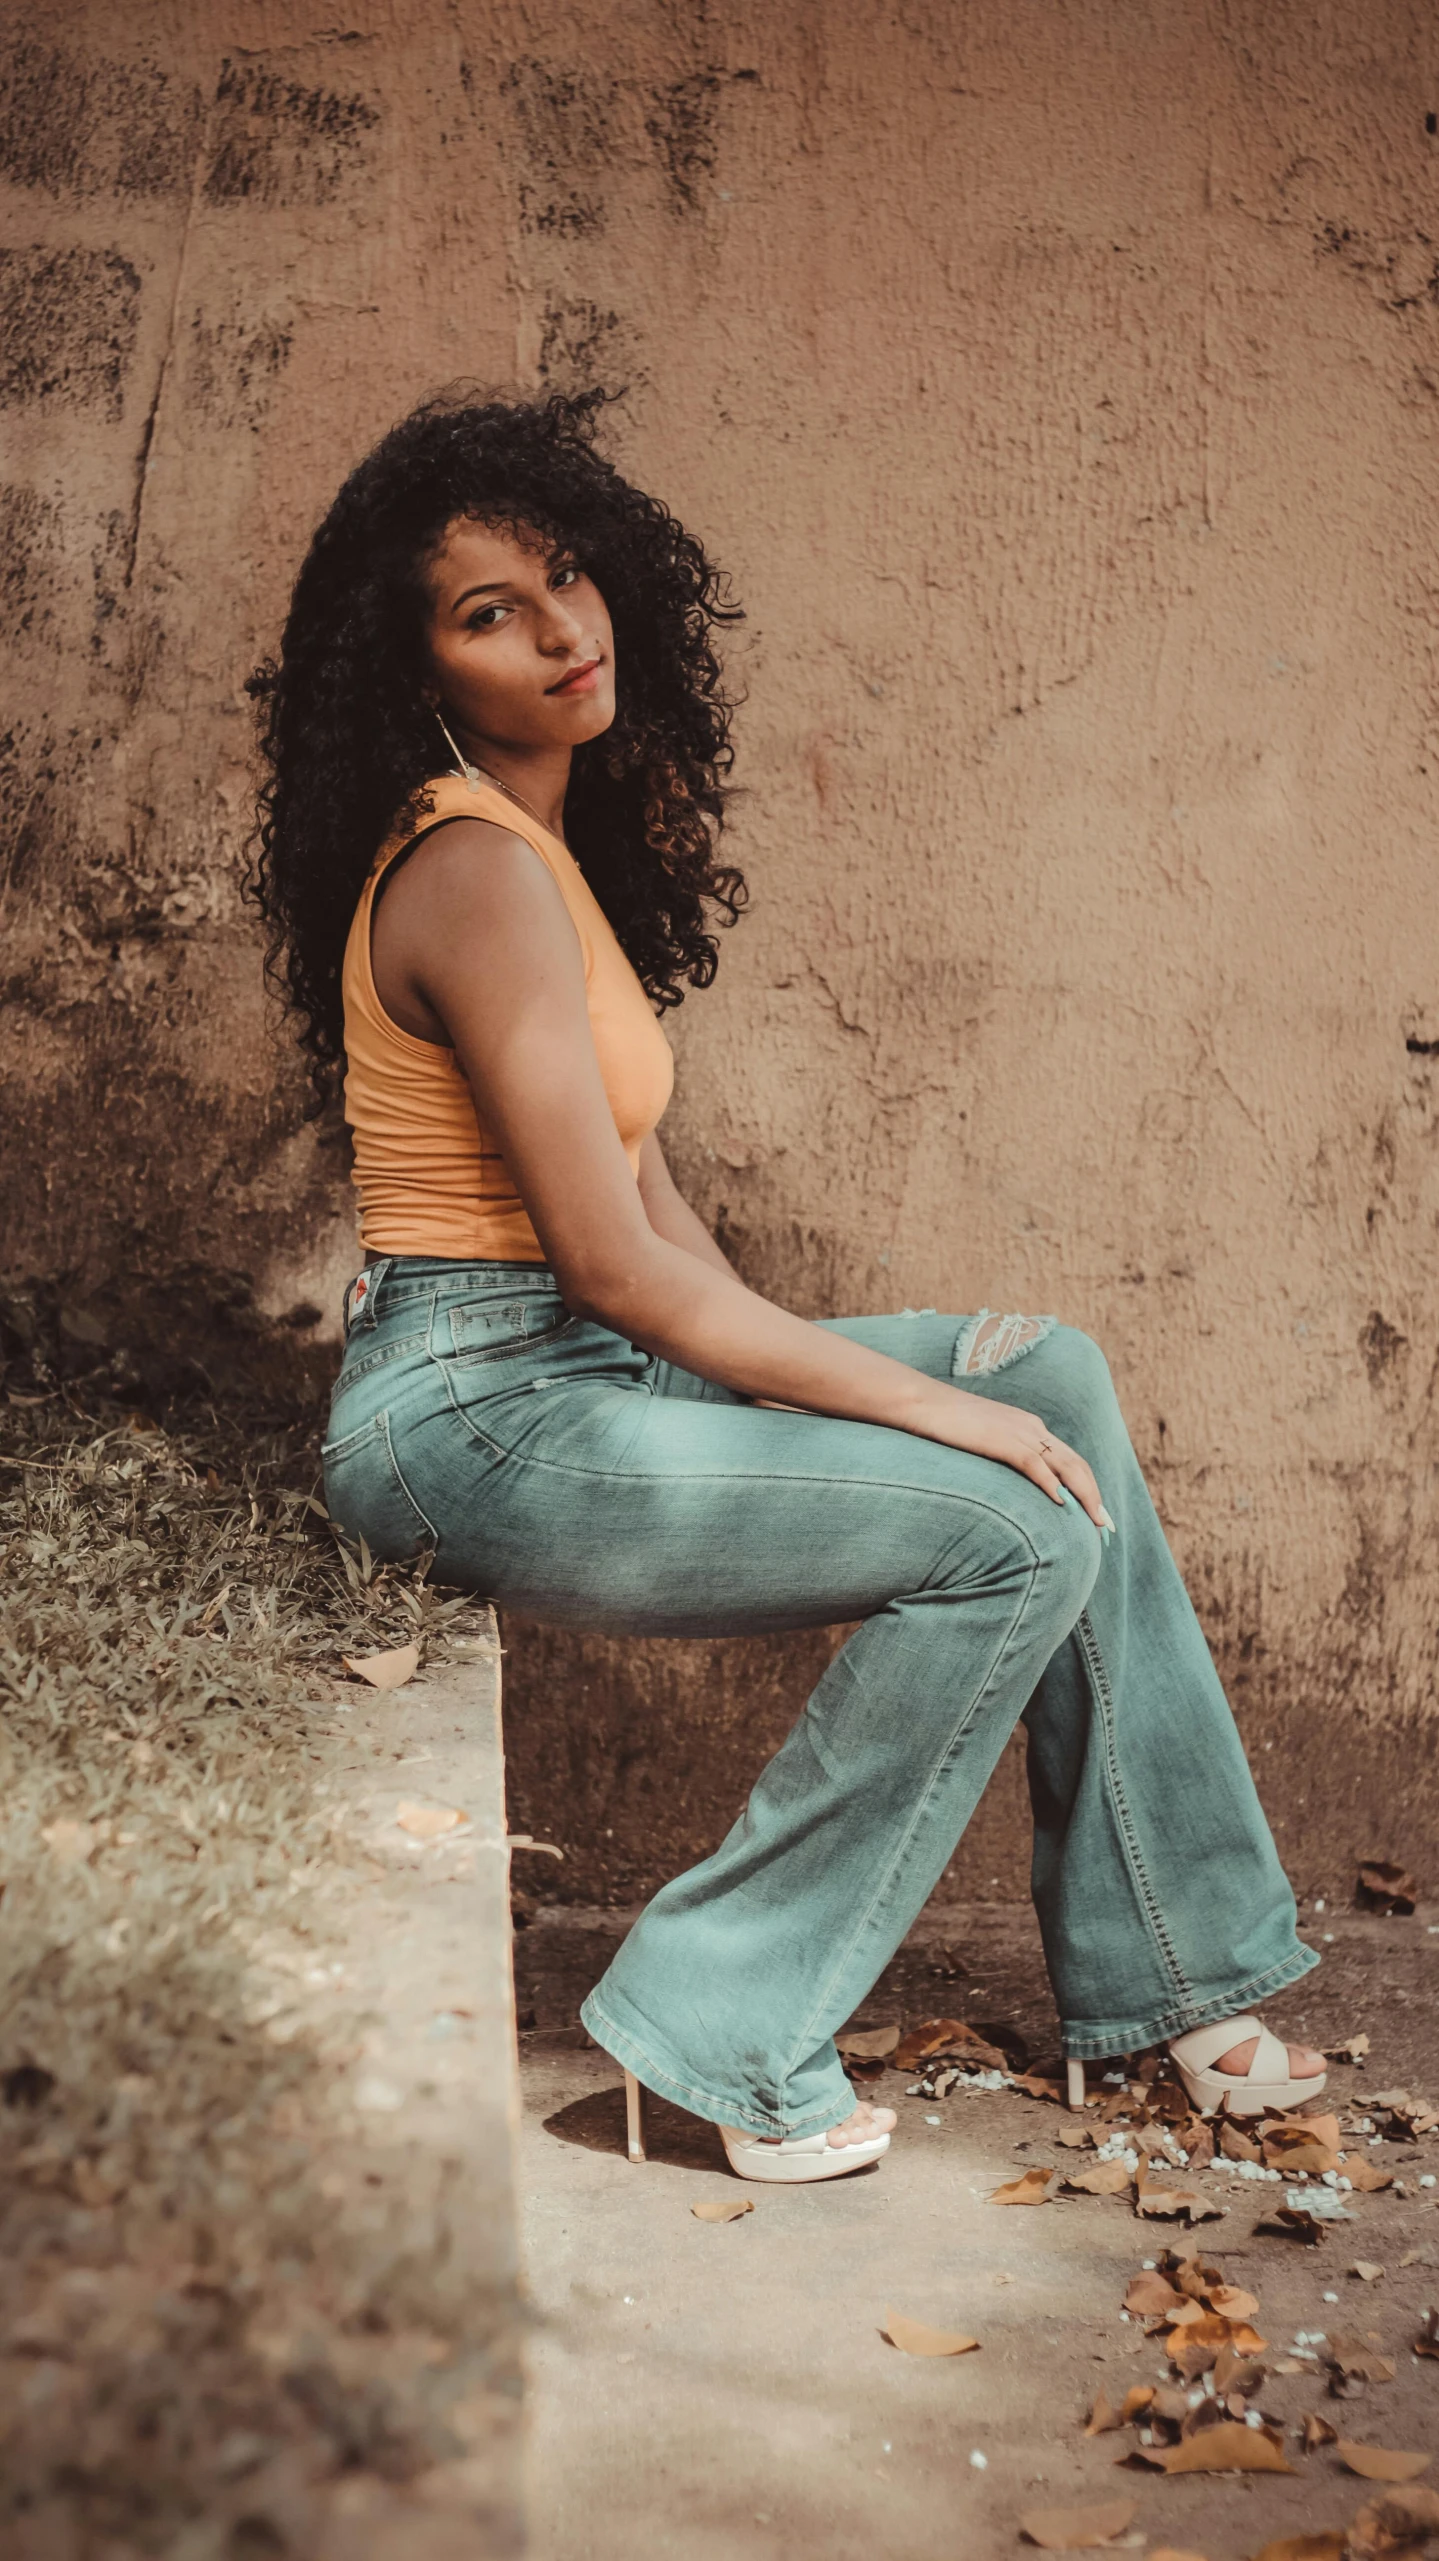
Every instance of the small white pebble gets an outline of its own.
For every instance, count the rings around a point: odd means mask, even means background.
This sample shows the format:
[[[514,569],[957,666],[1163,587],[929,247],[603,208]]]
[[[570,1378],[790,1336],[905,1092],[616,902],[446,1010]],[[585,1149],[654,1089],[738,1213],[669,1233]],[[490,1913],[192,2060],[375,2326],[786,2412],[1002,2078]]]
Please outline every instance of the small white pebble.
[[[1325,2291],[1322,2296],[1322,2300],[1328,2303],[1337,2303],[1339,2299],[1337,2292],[1331,2291]]]
[[[1119,2316],[1122,2322],[1128,2324],[1130,2320],[1130,2314],[1126,2311],[1122,2310]]]
[[[1432,2173],[1425,2173],[1420,2175],[1418,2185],[1422,2188],[1433,2188],[1436,2184],[1436,2176]]]
[[[981,2450],[972,2450],[969,2456],[970,2467],[978,2471],[982,2471],[988,2469],[988,2458]]]
[[[1338,2186],[1338,2171],[1330,2170],[1321,2174],[1322,2183],[1332,2188]]]
[[[631,2296],[627,2295],[623,2297],[623,2302],[627,2305],[633,2305],[636,2299]]]
[[[1335,2173],[1337,2187],[1343,2191],[1352,2192],[1352,2181],[1348,2177]]]
[[[1316,1913],[1321,1913],[1325,1911],[1326,1903],[1324,1898],[1317,1898],[1314,1903],[1314,1909]]]
[[[892,2445],[891,2441],[882,2441],[882,2446],[881,2450],[886,2454],[892,2453]]]
[[[1334,1939],[1334,1934],[1330,1933],[1323,1933],[1322,1940],[1322,1944],[1332,1944]]]
[[[1245,2412],[1245,2426],[1257,2429],[1263,2424],[1261,2415],[1257,2410],[1250,2409]]]
[[[926,2115],[925,2120],[926,2124],[933,2126],[937,2126],[941,2124],[943,2120],[939,2115]]]
[[[1156,2270],[1157,2263],[1151,2260],[1146,2260],[1142,2262],[1142,2269],[1146,2272],[1152,2272]]]

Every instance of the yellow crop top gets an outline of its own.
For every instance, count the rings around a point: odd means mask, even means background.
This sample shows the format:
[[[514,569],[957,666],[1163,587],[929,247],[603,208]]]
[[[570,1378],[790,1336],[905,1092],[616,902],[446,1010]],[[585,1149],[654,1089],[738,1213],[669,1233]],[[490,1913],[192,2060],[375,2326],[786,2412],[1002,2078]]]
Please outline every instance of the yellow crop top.
[[[484,1128],[454,1050],[408,1034],[383,1011],[371,966],[371,918],[376,888],[385,871],[421,830],[412,828],[383,845],[358,902],[345,949],[342,980],[346,1060],[345,1111],[352,1136],[363,1245],[387,1254],[539,1263],[545,1256],[492,1135]],[[663,1115],[673,1087],[673,1055],[640,981],[567,847],[493,786],[447,775],[427,786],[421,828],[462,815],[492,820],[529,843],[554,877],[581,942],[590,1022],[603,1081],[618,1132],[637,1177],[641,1145]]]

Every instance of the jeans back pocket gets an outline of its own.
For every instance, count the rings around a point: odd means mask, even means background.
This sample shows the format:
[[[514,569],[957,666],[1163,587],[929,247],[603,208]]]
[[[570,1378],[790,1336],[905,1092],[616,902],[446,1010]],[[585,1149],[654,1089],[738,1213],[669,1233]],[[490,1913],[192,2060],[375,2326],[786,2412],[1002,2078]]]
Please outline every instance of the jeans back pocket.
[[[545,1291],[492,1300],[482,1299],[456,1305],[449,1310],[451,1359],[466,1367],[511,1356],[547,1345],[574,1327],[575,1321],[558,1295]]]

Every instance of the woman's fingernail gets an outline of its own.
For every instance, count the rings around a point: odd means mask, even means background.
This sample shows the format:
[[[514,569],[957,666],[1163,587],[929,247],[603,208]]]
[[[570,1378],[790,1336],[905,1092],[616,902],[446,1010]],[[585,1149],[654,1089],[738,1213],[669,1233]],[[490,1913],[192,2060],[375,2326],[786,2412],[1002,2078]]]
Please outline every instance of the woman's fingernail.
[[[1101,1506],[1099,1520],[1101,1529],[1116,1534],[1117,1526],[1105,1508]]]

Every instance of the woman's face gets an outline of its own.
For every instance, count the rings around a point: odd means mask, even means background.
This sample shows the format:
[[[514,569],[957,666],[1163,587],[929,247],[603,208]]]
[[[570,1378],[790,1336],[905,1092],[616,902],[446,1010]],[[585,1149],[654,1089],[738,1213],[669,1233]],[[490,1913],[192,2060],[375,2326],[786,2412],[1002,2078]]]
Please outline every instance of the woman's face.
[[[512,536],[467,519],[452,524],[429,569],[431,663],[442,712],[459,739],[478,755],[486,745],[533,750],[574,747],[605,732],[615,717],[613,641],[609,615],[596,584],[564,553],[519,544]]]

